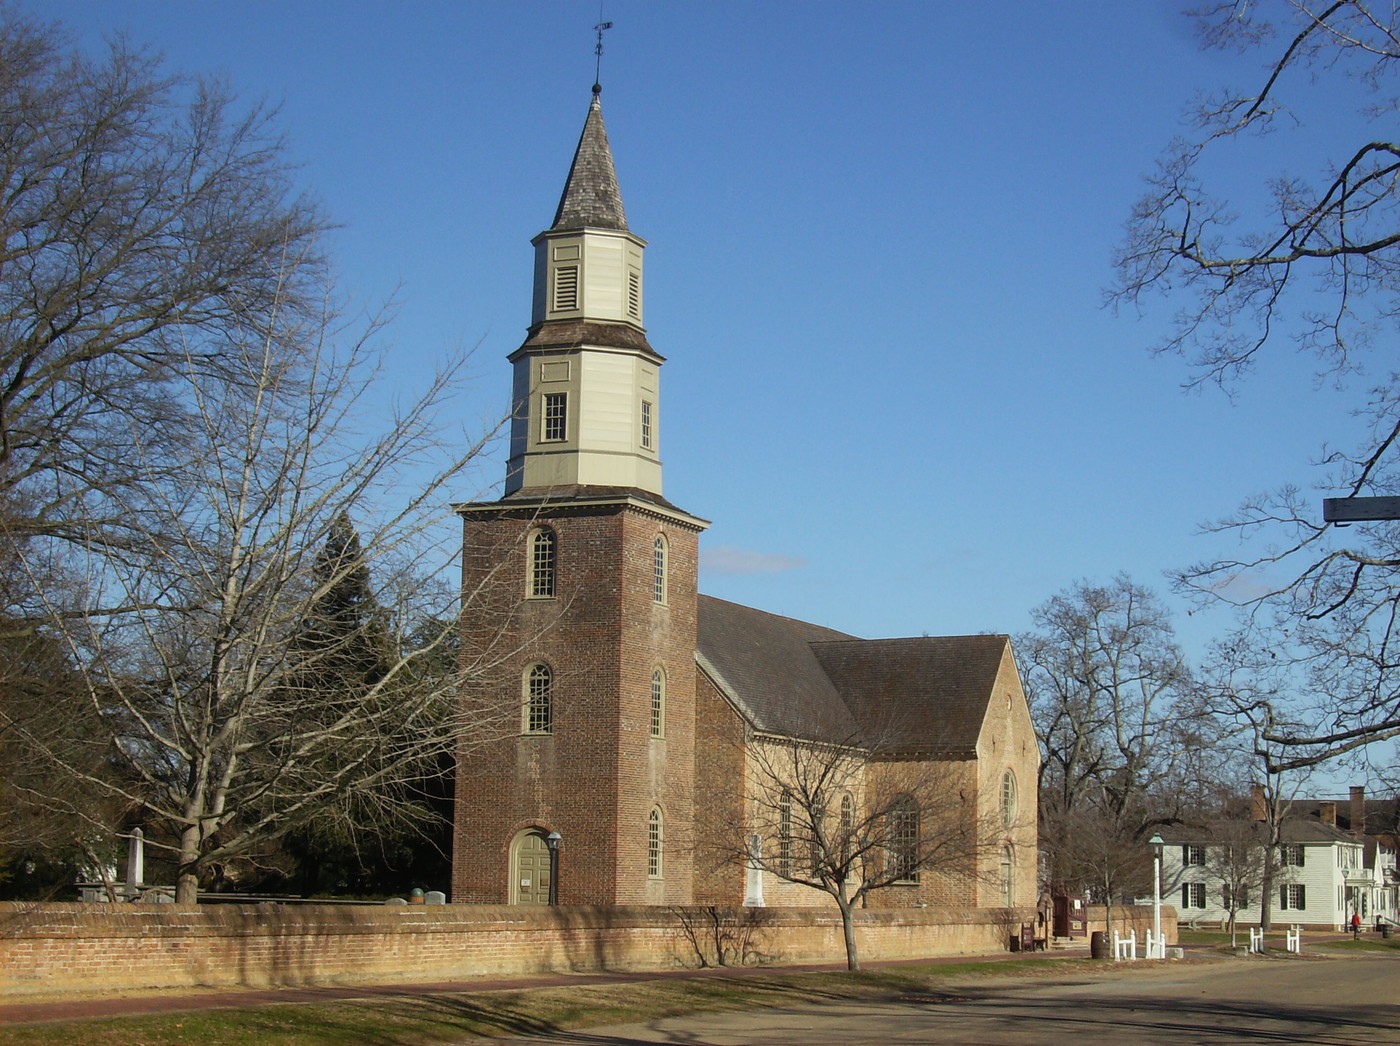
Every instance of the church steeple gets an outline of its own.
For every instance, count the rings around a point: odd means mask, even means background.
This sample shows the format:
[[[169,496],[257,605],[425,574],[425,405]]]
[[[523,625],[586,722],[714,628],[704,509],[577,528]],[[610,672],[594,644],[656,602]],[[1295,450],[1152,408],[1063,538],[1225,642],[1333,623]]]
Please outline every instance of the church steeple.
[[[599,88],[595,85],[594,95],[559,204],[550,231],[573,230],[592,227],[627,231],[627,222],[601,109]]]
[[[648,343],[643,325],[643,240],[629,230],[596,87],[552,225],[532,241],[536,251],[532,318],[526,341],[510,358],[515,366],[510,457],[505,492],[581,487],[612,487],[661,495],[659,369],[664,360]]]

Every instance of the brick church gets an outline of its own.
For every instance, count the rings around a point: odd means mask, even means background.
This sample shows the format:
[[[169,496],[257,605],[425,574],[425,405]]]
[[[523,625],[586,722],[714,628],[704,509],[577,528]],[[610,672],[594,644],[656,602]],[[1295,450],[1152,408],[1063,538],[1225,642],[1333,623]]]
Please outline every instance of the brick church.
[[[830,904],[827,895],[772,873],[786,866],[744,855],[788,855],[794,844],[789,824],[759,815],[765,744],[861,754],[853,785],[832,801],[831,817],[848,818],[875,788],[861,782],[883,765],[932,771],[976,841],[960,874],[913,874],[871,896],[871,905],[1025,906],[1035,903],[1037,746],[1008,638],[1002,634],[870,641],[698,594],[698,538],[708,523],[665,499],[662,485],[660,356],[644,328],[644,242],[628,227],[596,87],[552,225],[536,237],[532,318],[523,344],[511,354],[513,410],[504,494],[499,500],[458,505],[464,524],[464,702],[493,735],[463,754],[457,773],[452,900],[461,903],[599,905],[719,903]]]

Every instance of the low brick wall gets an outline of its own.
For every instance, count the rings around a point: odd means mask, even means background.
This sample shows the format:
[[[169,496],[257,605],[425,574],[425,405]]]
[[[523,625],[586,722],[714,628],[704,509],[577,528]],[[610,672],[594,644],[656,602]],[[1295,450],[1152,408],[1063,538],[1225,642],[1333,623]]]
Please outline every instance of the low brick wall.
[[[716,922],[732,963],[741,951],[746,961],[780,964],[844,959],[840,915],[833,909],[685,909],[688,918],[664,907],[532,908],[497,906],[197,906],[57,903],[45,904],[4,903],[0,905],[0,993],[7,996],[55,992],[207,986],[251,986],[459,980],[473,977],[553,971],[639,970],[699,965],[699,948],[713,964]],[[982,954],[1007,950],[1009,936],[1032,911],[947,911],[930,909],[868,909],[858,913],[858,942],[863,960]]]
[[[1140,943],[1145,940],[1146,933],[1153,925],[1151,905],[1126,906],[1116,905],[1112,909],[1112,928],[1125,936],[1131,931],[1136,931]],[[1178,941],[1178,920],[1175,908],[1165,904],[1161,908],[1161,928],[1168,944],[1175,945]],[[1089,931],[1104,931],[1107,914],[1105,907],[1100,905],[1087,907],[1087,927]]]

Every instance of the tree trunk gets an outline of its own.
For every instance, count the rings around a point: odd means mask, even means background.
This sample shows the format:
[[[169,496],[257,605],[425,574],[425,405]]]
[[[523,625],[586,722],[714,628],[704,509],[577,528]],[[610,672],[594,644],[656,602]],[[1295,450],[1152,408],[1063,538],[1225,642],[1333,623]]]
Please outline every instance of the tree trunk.
[[[1275,872],[1274,847],[1272,843],[1265,850],[1264,867],[1261,879],[1261,895],[1260,924],[1261,930],[1267,931],[1272,929],[1272,901],[1275,878]]]
[[[854,928],[854,910],[853,903],[838,895],[837,900],[842,920],[843,932],[848,964],[848,971],[859,971],[860,967],[857,943]]]
[[[177,904],[198,904],[198,875],[199,839],[200,834],[198,825],[190,825],[182,832],[177,875],[175,900]]]

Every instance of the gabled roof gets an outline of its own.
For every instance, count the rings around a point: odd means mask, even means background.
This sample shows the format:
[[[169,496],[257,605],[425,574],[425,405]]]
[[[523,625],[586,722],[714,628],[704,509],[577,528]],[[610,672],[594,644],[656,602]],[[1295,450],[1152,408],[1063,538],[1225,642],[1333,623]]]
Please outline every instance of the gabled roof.
[[[1310,844],[1357,843],[1356,838],[1336,827],[1306,816],[1290,814],[1285,816],[1280,826],[1281,841],[1288,844]],[[1168,845],[1200,844],[1241,831],[1241,823],[1237,821],[1216,820],[1199,824],[1164,825],[1160,829],[1160,835]],[[1266,839],[1266,824],[1262,821],[1250,821],[1249,830],[1263,844]]]
[[[815,656],[851,710],[871,745],[892,749],[932,750],[949,755],[973,755],[1009,640],[1005,635],[964,636],[822,642],[811,645]]]
[[[699,599],[697,660],[755,730],[790,737],[870,746],[891,752],[972,755],[1009,640],[1004,634],[864,641],[826,627],[763,612],[703,595]]]
[[[627,223],[609,144],[602,117],[599,96],[595,92],[550,232],[590,227],[628,231]]]
[[[698,599],[697,661],[735,704],[753,728],[767,733],[825,741],[851,743],[857,736],[857,724],[810,650],[812,641],[853,638],[844,633],[702,595]]]

